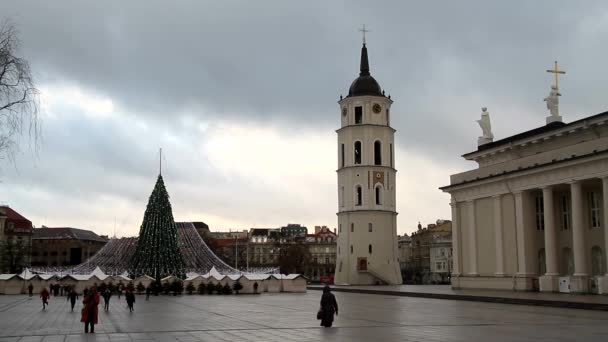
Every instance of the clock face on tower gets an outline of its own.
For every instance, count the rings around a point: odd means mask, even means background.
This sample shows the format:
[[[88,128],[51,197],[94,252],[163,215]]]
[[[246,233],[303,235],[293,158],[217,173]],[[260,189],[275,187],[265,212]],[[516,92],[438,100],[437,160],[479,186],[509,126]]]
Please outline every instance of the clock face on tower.
[[[381,107],[378,103],[374,104],[372,108],[373,112],[377,114],[381,112]]]

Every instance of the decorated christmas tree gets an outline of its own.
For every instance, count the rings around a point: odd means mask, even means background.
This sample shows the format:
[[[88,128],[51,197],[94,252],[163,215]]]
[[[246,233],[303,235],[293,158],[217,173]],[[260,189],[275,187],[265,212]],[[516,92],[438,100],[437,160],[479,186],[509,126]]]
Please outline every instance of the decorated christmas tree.
[[[164,277],[171,275],[182,277],[185,275],[184,268],[184,264],[178,243],[177,228],[173,216],[168,194],[165,187],[162,176],[159,175],[155,186],[148,203],[140,229],[138,241],[136,249],[130,263],[130,272],[131,277],[137,277],[143,275],[148,275],[153,277],[158,280]]]

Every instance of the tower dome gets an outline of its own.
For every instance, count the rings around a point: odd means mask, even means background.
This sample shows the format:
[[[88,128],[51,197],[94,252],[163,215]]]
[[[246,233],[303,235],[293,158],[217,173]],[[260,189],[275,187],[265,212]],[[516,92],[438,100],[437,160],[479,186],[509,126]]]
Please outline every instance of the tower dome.
[[[360,73],[359,77],[354,80],[351,85],[349,89],[349,97],[369,95],[376,96],[383,96],[381,88],[377,81],[371,76],[369,68],[369,64],[366,46],[364,42],[361,52]]]

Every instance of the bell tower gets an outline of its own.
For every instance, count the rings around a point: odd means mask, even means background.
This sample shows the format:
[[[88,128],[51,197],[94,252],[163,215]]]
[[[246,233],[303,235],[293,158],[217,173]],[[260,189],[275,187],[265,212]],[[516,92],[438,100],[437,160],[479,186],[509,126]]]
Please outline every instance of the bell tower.
[[[339,100],[341,123],[341,127],[337,130],[338,138],[338,221],[339,231],[335,283],[355,285],[388,284],[402,284],[402,279],[397,259],[396,206],[396,170],[394,166],[394,130],[390,125],[390,108],[393,101],[385,95],[377,81],[371,76],[365,39],[361,50],[360,75],[351,84],[348,96]]]

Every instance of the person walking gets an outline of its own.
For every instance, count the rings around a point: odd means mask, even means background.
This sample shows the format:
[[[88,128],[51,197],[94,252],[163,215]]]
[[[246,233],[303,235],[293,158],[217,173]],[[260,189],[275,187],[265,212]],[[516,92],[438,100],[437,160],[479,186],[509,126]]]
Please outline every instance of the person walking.
[[[318,314],[318,318],[321,319],[321,326],[327,327],[331,327],[333,323],[334,317],[334,313],[338,316],[338,305],[334,295],[331,292],[329,285],[326,285],[323,290],[323,294],[320,303],[320,310]]]
[[[151,286],[148,286],[146,289],[146,301],[148,301],[151,293]]]
[[[43,305],[43,310],[45,310],[47,305],[48,305],[48,300],[50,296],[50,295],[49,291],[45,288],[43,288],[40,294],[40,298],[42,299]]]
[[[125,298],[127,302],[129,310],[132,312],[134,311],[133,305],[135,302],[135,296],[133,292],[129,289],[127,289],[125,293]]]
[[[28,287],[29,298],[30,297],[34,296],[33,295],[33,285],[30,283]]]
[[[74,310],[75,305],[77,298],[78,300],[78,295],[74,288],[71,288],[71,290],[69,294],[68,295],[68,301],[70,301],[71,307],[71,312],[75,311]]]
[[[94,333],[94,325],[98,323],[98,305],[100,301],[100,296],[95,287],[93,287],[84,298],[83,303],[84,306],[82,312],[81,318],[81,322],[85,323],[85,333],[89,333],[89,326],[90,328],[90,333]]]
[[[112,294],[109,288],[108,288],[103,292],[104,304],[104,310],[107,311],[109,310],[109,305],[110,299],[112,295]]]
[[[121,284],[119,284],[117,288],[118,295],[118,299],[120,300],[123,289],[123,285]]]

